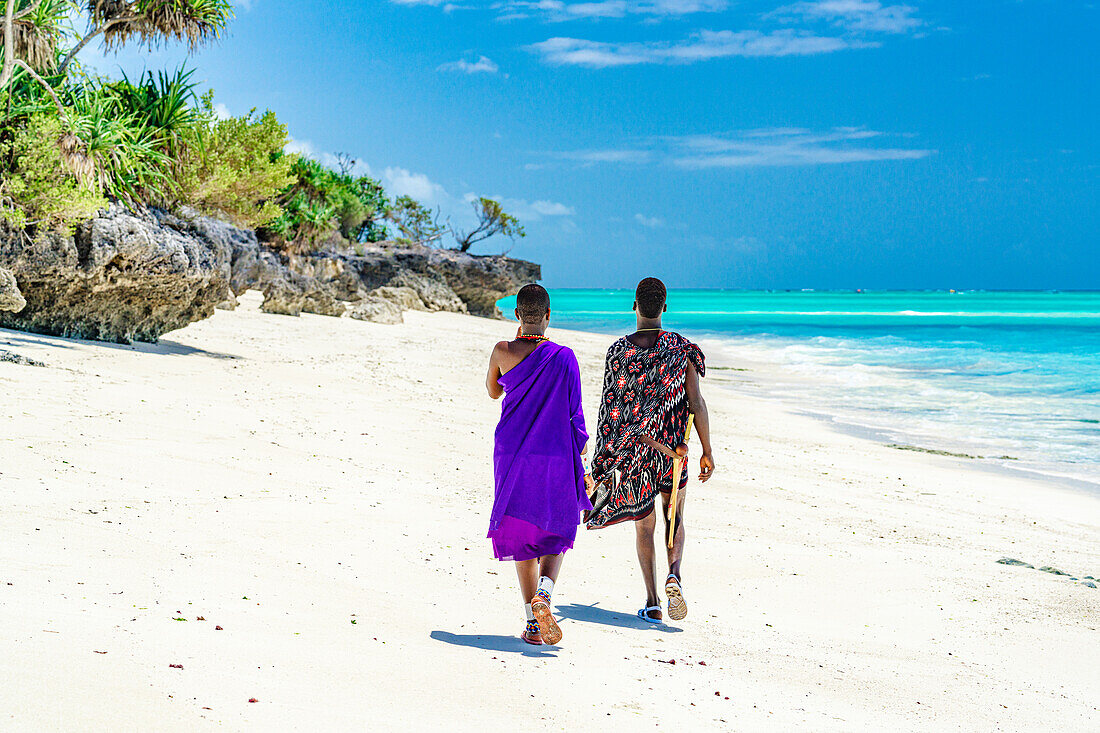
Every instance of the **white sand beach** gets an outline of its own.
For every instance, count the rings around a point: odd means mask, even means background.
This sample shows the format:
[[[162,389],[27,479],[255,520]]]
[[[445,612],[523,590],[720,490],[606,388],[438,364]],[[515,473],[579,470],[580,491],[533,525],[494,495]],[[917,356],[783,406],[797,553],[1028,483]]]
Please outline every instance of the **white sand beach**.
[[[842,433],[752,394],[754,373],[713,369],[703,385],[712,416],[718,473],[708,485],[689,484],[684,582],[689,618],[654,628],[633,617],[644,598],[630,525],[583,533],[567,557],[554,597],[565,638],[558,649],[521,644],[522,609],[512,565],[494,561],[485,534],[492,494],[492,431],[500,408],[483,390],[484,370],[491,344],[514,333],[512,324],[453,314],[409,312],[396,327],[320,316],[287,317],[260,313],[257,293],[248,293],[239,308],[166,335],[158,345],[115,346],[0,330],[0,347],[46,363],[43,368],[0,362],[0,730],[287,730],[1100,730],[1100,590],[1070,577],[1100,576],[1100,498],[1040,479],[983,469],[973,461],[902,451]],[[551,329],[551,336],[577,351],[585,381],[586,416],[593,433],[606,337]],[[996,563],[1008,556],[1035,568]]]

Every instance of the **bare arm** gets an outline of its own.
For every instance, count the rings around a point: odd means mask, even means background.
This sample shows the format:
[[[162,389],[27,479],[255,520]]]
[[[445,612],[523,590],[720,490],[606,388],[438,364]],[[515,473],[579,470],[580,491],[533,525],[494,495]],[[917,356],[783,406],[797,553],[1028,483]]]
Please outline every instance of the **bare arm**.
[[[687,366],[686,382],[685,386],[690,410],[694,415],[694,425],[701,444],[702,452],[700,459],[700,482],[706,482],[713,475],[714,467],[710,437],[709,415],[706,403],[702,395],[698,373],[690,360]]]
[[[486,379],[486,388],[489,395],[493,400],[498,399],[504,394],[504,388],[500,385],[498,380],[501,375],[499,356],[505,342],[501,342],[496,345],[491,356]]]

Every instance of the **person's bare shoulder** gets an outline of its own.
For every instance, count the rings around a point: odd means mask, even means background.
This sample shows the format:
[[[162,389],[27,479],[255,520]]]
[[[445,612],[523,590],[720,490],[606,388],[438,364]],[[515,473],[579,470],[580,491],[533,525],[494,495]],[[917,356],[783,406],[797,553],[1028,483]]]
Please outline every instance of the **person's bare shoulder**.
[[[490,358],[496,359],[500,356],[508,353],[510,349],[510,342],[506,341],[500,341],[495,344]]]

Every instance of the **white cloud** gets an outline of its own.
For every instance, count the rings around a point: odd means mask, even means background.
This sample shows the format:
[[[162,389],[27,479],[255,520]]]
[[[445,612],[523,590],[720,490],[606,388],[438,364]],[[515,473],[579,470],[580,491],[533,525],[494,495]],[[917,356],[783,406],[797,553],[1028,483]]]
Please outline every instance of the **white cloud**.
[[[443,186],[433,181],[423,173],[413,173],[406,169],[398,167],[388,167],[383,171],[382,178],[383,184],[388,193],[394,196],[408,196],[428,206],[441,206],[453,204],[453,199]]]
[[[615,151],[618,155],[602,158],[607,163],[635,164],[653,161],[688,169],[822,165],[893,160],[916,160],[934,154],[934,150],[902,147],[881,143],[886,140],[913,137],[907,134],[895,135],[857,127],[837,127],[819,131],[794,127],[779,127],[746,130],[725,134],[653,138],[637,148]],[[601,151],[551,152],[552,157],[585,161],[591,153]],[[640,213],[634,219],[644,225]]]
[[[636,221],[643,226],[649,228],[657,228],[664,225],[664,220],[658,217],[648,217],[638,212],[634,217],[635,221]]]
[[[536,200],[531,205],[532,210],[543,216],[572,216],[575,212],[572,207],[567,206],[562,203],[544,200]]]
[[[701,31],[678,43],[650,42],[610,43],[563,37],[554,37],[527,47],[540,55],[544,62],[553,65],[566,65],[600,68],[644,64],[686,64],[713,59],[733,57],[769,57],[822,54],[851,48],[872,47],[879,44],[844,38],[823,36],[786,29],[765,33],[754,31]]]
[[[907,5],[893,5],[885,6],[874,0],[815,0],[811,2],[802,2],[780,8],[769,15],[790,22],[797,20],[824,21],[851,31],[877,33],[900,34],[912,32],[924,26],[924,22],[914,16],[918,8]]]
[[[771,130],[754,130],[726,136],[692,136],[676,139],[676,145],[681,151],[673,153],[672,163],[680,167],[693,169],[821,165],[898,160],[916,160],[932,155],[935,151],[923,149],[872,146],[867,142],[884,136],[881,132],[847,127],[818,132],[787,128]]]
[[[498,65],[486,56],[480,56],[477,61],[471,62],[461,59],[453,62],[449,62],[439,65],[436,70],[439,71],[451,71],[469,74],[485,73],[490,74],[496,74],[499,70]]]
[[[291,154],[300,154],[309,157],[315,157],[315,150],[313,144],[309,141],[303,140],[291,139],[284,145],[284,152]]]
[[[284,152],[291,154],[296,153],[313,159],[332,170],[340,170],[342,163],[340,156],[326,151],[317,151],[312,141],[292,139],[284,146]],[[372,176],[371,168],[365,161],[353,160],[349,173],[356,176]]]
[[[230,119],[232,115],[227,106],[223,103],[218,102],[214,106],[214,114],[216,119],[223,120]]]
[[[548,200],[538,200],[530,202],[524,199],[519,199],[496,196],[488,196],[499,201],[504,211],[514,216],[522,222],[529,223],[541,220],[545,218],[562,217],[572,217],[575,213],[574,209],[562,203]],[[466,200],[471,201],[478,197],[475,193],[466,193]]]
[[[605,149],[603,150],[589,150],[560,152],[551,154],[555,157],[567,160],[577,161],[589,165],[600,163],[644,163],[649,161],[652,155],[648,150],[628,149]]]
[[[469,191],[461,196],[456,196],[424,174],[412,172],[398,167],[387,167],[382,173],[382,182],[388,194],[393,197],[403,195],[409,196],[432,208],[437,208],[456,228],[465,229],[474,226],[475,218],[471,203],[484,194]],[[492,195],[487,197],[499,201],[505,211],[526,224],[550,218],[572,217],[575,213],[573,208],[557,201],[540,199],[536,201]]]
[[[622,18],[633,15],[653,18],[676,17],[697,13],[718,12],[727,9],[729,0],[595,0],[588,2],[564,2],[560,0],[510,0],[493,5],[499,14],[497,20],[513,20],[537,16],[546,21],[555,22],[584,19]]]

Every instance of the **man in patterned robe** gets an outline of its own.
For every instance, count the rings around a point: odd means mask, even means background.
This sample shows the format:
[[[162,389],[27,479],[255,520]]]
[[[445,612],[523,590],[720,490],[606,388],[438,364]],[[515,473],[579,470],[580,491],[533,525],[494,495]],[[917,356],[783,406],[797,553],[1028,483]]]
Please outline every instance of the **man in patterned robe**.
[[[704,356],[698,347],[677,333],[663,330],[660,319],[666,310],[666,286],[657,278],[645,278],[637,287],[634,307],[637,317],[637,332],[616,341],[608,350],[591,478],[597,487],[587,526],[593,530],[631,519],[635,523],[637,550],[647,594],[646,606],[637,613],[643,620],[656,623],[662,620],[657,584],[654,541],[656,496],[661,494],[666,534],[674,458],[687,455],[687,445],[682,445],[689,413],[694,413],[694,425],[702,447],[699,481],[706,482],[714,472],[707,407],[700,390],[699,379],[705,373]],[[687,471],[683,472],[680,482],[673,547],[667,551],[669,572],[665,584],[669,615],[675,620],[683,619],[688,613],[681,586],[681,567],[685,538],[683,519]]]

